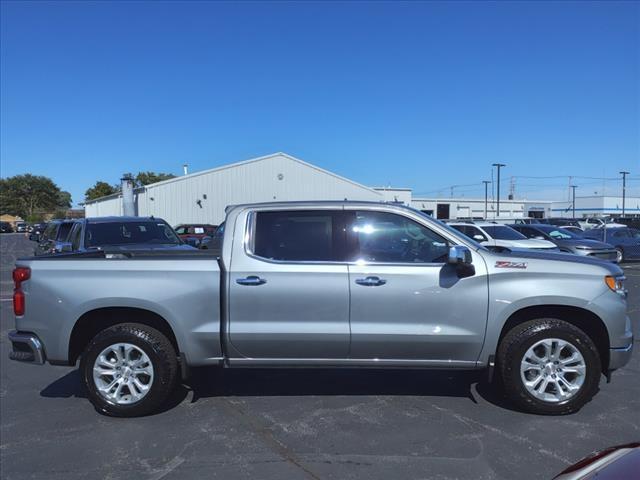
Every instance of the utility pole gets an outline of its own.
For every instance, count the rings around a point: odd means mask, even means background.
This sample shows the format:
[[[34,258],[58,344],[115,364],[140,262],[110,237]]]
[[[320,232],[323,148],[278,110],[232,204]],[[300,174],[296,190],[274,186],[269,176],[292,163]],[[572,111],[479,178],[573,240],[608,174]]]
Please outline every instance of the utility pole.
[[[627,171],[620,171],[622,172],[618,172],[622,175],[623,184],[622,193],[622,217],[625,217],[625,210],[626,190],[626,176],[630,173]]]
[[[484,180],[483,183],[485,187],[485,196],[484,215],[484,219],[486,220],[488,216],[488,185],[492,182]]]
[[[497,169],[497,215],[499,218],[500,214],[500,174],[501,168],[507,166],[504,164],[499,163],[495,163],[491,165],[498,168]]]
[[[575,213],[575,193],[577,186],[575,185],[570,185],[570,187],[572,190],[572,205],[573,217],[571,218],[575,219],[576,218]]]

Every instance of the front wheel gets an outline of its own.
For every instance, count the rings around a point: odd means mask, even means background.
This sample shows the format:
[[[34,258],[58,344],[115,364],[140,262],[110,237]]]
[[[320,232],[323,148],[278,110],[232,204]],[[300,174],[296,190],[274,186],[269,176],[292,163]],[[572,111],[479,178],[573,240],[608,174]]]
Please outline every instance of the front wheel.
[[[100,332],[92,339],[82,355],[80,370],[91,402],[99,412],[112,416],[129,417],[145,415],[154,412],[164,403],[175,386],[178,376],[178,365],[176,352],[170,341],[159,331],[146,325],[130,323],[116,325]]]
[[[532,320],[516,326],[506,334],[498,349],[498,363],[505,391],[509,398],[522,409],[533,413],[554,415],[571,413],[577,411],[597,393],[601,371],[601,364],[598,351],[593,341],[582,330],[562,320],[545,318]]]

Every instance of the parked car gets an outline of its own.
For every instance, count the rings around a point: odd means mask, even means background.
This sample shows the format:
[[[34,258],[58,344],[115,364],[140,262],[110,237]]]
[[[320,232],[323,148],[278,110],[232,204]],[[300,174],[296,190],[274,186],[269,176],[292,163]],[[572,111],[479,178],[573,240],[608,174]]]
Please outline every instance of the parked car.
[[[584,238],[590,238],[605,242],[614,246],[618,253],[618,257],[619,261],[634,260],[640,259],[640,230],[624,227],[596,228],[588,230],[584,233]]]
[[[448,225],[488,248],[499,251],[506,250],[531,249],[551,251],[559,251],[555,244],[546,240],[536,239],[529,239],[509,226],[485,222],[478,222],[473,224],[469,223],[451,223]]]
[[[579,220],[579,226],[585,231],[590,229],[597,228],[601,228],[606,225],[608,227],[622,227],[627,226],[621,223],[617,223],[612,217],[594,217],[590,218]]]
[[[600,377],[625,365],[632,356],[633,342],[622,269],[615,264],[586,257],[527,251],[495,253],[417,210],[395,204],[344,201],[273,203],[235,206],[228,209],[220,258],[198,251],[168,252],[134,251],[120,256],[97,251],[17,260],[13,274],[15,330],[9,333],[12,360],[73,366],[80,359],[80,376],[89,397],[99,412],[121,416],[144,415],[159,409],[191,366],[215,365],[226,368],[291,366],[485,369],[490,379],[495,367],[508,398],[523,410],[543,414],[564,414],[578,410],[597,393]]]
[[[555,244],[561,252],[574,253],[572,254],[582,255],[609,261],[619,261],[617,250],[611,245],[595,240],[582,237],[571,232],[564,227],[559,227],[551,225],[532,224],[530,225],[512,225],[511,227],[530,239],[540,239],[547,240]]]
[[[556,226],[567,226],[582,227],[577,219],[565,218],[552,218],[545,219],[547,220],[543,222],[539,222]]]
[[[205,236],[210,236],[215,233],[217,226],[209,224],[194,224],[184,225],[176,226],[175,231],[180,238],[186,243],[197,248],[202,240]]]
[[[21,233],[22,233],[26,232],[28,228],[28,224],[25,222],[19,222],[17,223],[16,224],[16,232]]]
[[[0,233],[13,233],[13,230],[14,232],[12,225],[8,222],[3,222],[5,221],[1,222],[0,223]]]
[[[572,233],[581,237],[584,233],[584,231],[582,228],[573,226],[562,226],[558,228],[569,231]]]
[[[199,248],[205,250],[210,250],[218,254],[221,253],[223,237],[224,237],[224,221],[218,227],[212,235],[208,235],[203,238],[199,244]]]
[[[162,219],[151,217],[96,217],[76,220],[67,240],[58,247],[60,252],[84,252],[94,250],[192,250],[196,248],[186,244],[179,238],[171,227]]]
[[[632,480],[640,478],[640,443],[636,442],[633,443],[607,448],[590,455],[564,470],[552,480]]]
[[[55,253],[61,251],[61,244],[66,241],[74,222],[73,220],[54,220],[48,223],[44,231],[40,234],[33,233],[29,234],[29,239],[38,243],[37,244],[34,250],[34,255],[45,255]]]
[[[38,236],[38,238],[43,233],[47,226],[47,223],[36,223],[32,225],[31,225],[28,231],[30,234],[30,239],[36,241]]]
[[[622,224],[628,227],[633,228],[640,230],[640,218],[617,218],[616,221],[617,223]]]

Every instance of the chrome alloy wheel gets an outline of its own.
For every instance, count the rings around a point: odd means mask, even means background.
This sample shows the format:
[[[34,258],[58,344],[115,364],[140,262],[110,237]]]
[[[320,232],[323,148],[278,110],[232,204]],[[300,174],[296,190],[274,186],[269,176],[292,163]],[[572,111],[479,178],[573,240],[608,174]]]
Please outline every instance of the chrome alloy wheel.
[[[154,380],[154,370],[150,359],[142,349],[130,343],[117,343],[107,347],[99,354],[94,363],[93,370],[93,379],[97,390],[103,398],[112,403],[119,405],[125,405],[137,402],[144,398],[150,390]]]
[[[586,377],[586,363],[580,351],[572,344],[564,340],[556,338],[549,338],[538,341],[527,350],[521,362],[521,379],[528,392],[536,398],[545,402],[554,403],[562,402],[571,398],[579,391]]]

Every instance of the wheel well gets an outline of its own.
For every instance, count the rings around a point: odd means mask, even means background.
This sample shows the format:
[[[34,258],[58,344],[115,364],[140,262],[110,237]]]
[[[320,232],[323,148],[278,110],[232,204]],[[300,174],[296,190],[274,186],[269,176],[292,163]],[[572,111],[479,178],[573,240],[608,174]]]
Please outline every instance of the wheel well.
[[[525,308],[512,314],[504,325],[501,332],[498,345],[502,342],[503,337],[515,326],[530,320],[541,318],[554,318],[563,320],[579,328],[592,339],[598,350],[602,363],[602,367],[604,372],[608,369],[609,361],[609,345],[610,347],[608,332],[604,323],[597,315],[590,311],[582,308],[562,305],[547,305],[543,306],[534,306]]]
[[[75,324],[71,334],[69,345],[69,364],[73,366],[86,346],[96,334],[105,329],[118,324],[125,323],[137,323],[146,325],[154,328],[164,334],[172,344],[178,353],[179,351],[178,344],[172,329],[168,322],[158,314],[145,309],[124,307],[108,307],[90,311],[82,315]]]

